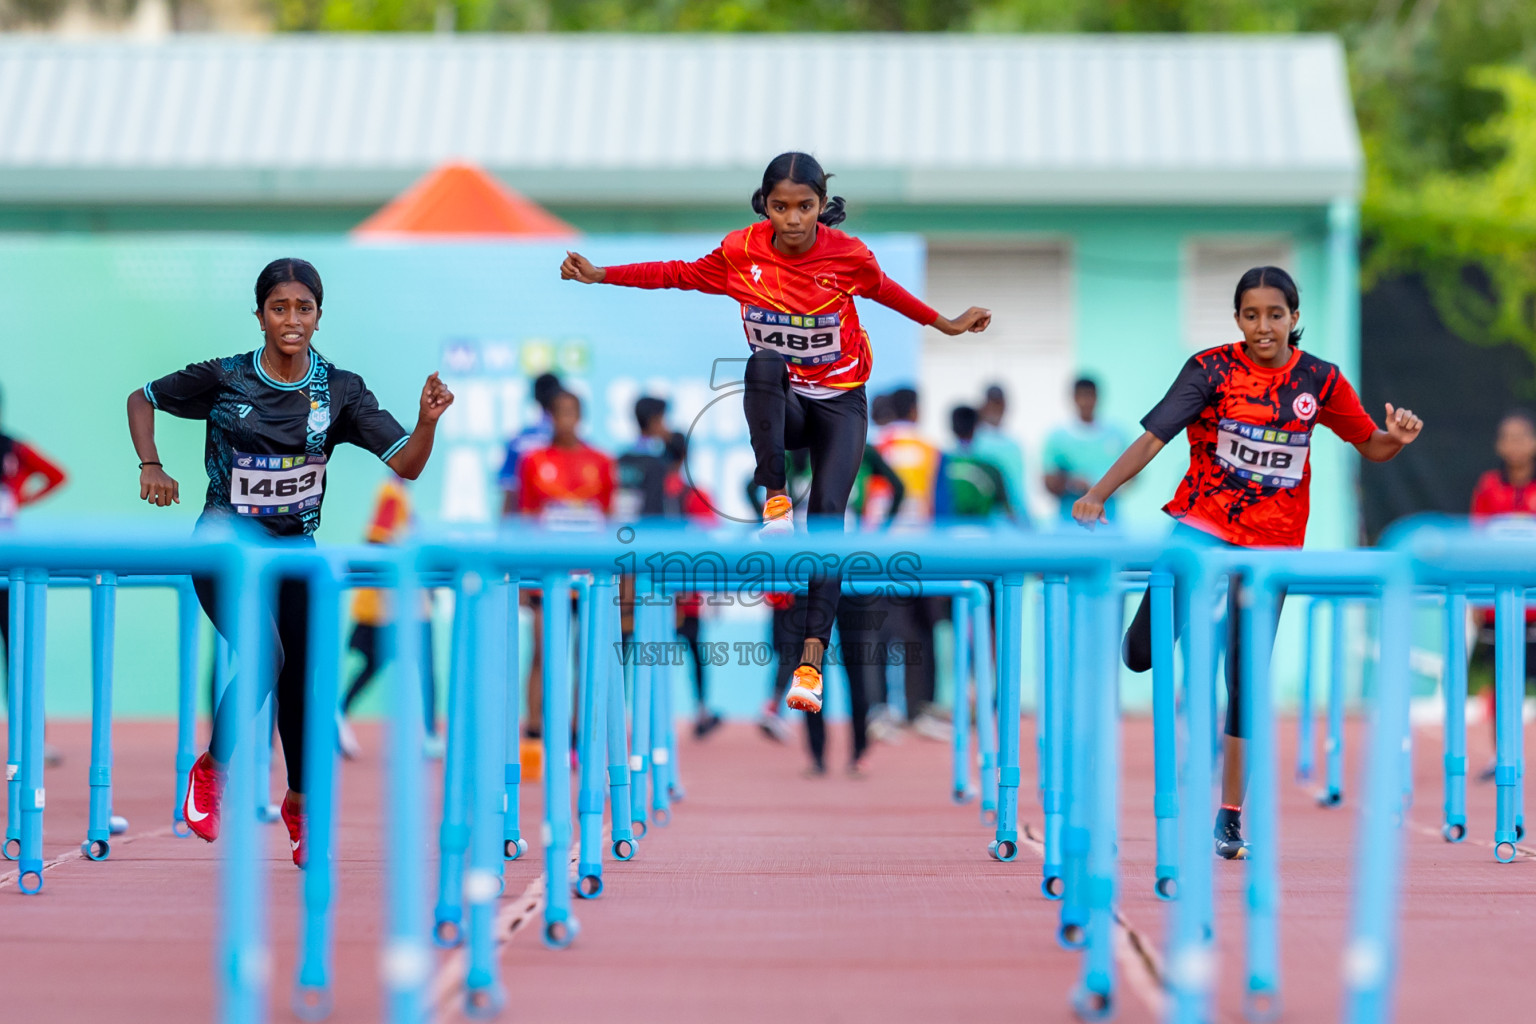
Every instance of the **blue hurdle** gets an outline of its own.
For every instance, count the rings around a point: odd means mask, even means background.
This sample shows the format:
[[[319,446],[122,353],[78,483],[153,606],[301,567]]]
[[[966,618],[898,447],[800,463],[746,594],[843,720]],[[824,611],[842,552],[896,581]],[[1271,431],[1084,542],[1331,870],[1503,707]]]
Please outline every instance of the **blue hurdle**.
[[[1045,576],[1044,612],[1064,629],[1047,630],[1042,787],[1060,834],[1061,939],[1085,951],[1072,1003],[1085,1018],[1107,1016],[1114,1008],[1113,920],[1119,743],[1117,691],[1121,572],[1152,565],[1155,625],[1154,703],[1162,729],[1173,725],[1172,622],[1176,600],[1200,612],[1213,606],[1220,577],[1237,572],[1248,584],[1239,628],[1244,629],[1251,764],[1247,1003],[1253,1015],[1274,1014],[1280,1005],[1277,838],[1278,762],[1267,650],[1281,592],[1381,602],[1381,667],[1366,759],[1344,1012],[1350,1021],[1390,1020],[1406,759],[1409,629],[1416,587],[1496,587],[1501,640],[1521,636],[1524,588],[1536,580],[1536,546],[1429,530],[1381,552],[1200,551],[1110,537],[1045,538],[999,531],[984,545],[955,545],[943,536],[817,536],[818,558],[912,559],[910,581],[987,580],[997,585],[997,821],[990,851],[1002,860],[1017,857],[1023,590],[1026,573]],[[459,685],[449,723],[460,763],[466,869],[457,888],[471,956],[466,1001],[471,1013],[492,1012],[503,1000],[490,925],[511,828],[509,697],[516,694],[511,596],[525,573],[536,576],[552,611],[572,586],[573,574],[590,574],[582,623],[581,826],[576,886],[602,866],[600,744],[606,736],[613,851],[635,839],[619,827],[676,795],[671,714],[656,666],[636,665],[632,759],[625,765],[622,672],[601,646],[616,636],[615,573],[624,554],[703,549],[702,536],[643,532],[629,546],[592,535],[529,532],[390,548],[295,550],[243,546],[223,538],[144,542],[10,536],[0,542],[0,566],[22,590],[14,606],[19,713],[11,727],[22,892],[41,889],[43,664],[48,573],[113,576],[197,573],[217,577],[234,625],[234,695],[245,721],[255,719],[254,685],[271,656],[260,636],[263,597],[281,576],[303,576],[317,595],[311,685],[332,688],[310,711],[311,839],[295,1009],[316,1016],[328,1006],[335,774],[330,722],[339,667],[339,593],[362,563],[396,590],[397,608],[410,607],[425,574],[451,573],[460,593],[454,657]],[[1209,856],[1217,642],[1212,615],[1189,614],[1182,703],[1186,743],[1155,750],[1158,797],[1176,780],[1173,803],[1158,800],[1158,877],[1177,889],[1169,946],[1170,1015],[1177,1021],[1209,1019],[1214,973],[1212,865]],[[399,625],[386,631],[392,658],[388,758],[387,931],[383,972],[391,1021],[421,1021],[431,931],[418,843],[422,814],[419,630]],[[251,814],[231,813],[226,820],[218,967],[221,1017],[256,1022],[267,1014],[267,931]],[[566,614],[545,615],[546,875],[550,882],[544,941],[559,946],[575,938],[569,856],[574,835],[569,771],[570,622]],[[1523,822],[1523,753],[1519,725],[1522,644],[1501,642],[1496,857],[1512,860]],[[714,558],[768,563],[760,576],[776,584],[795,585],[777,559],[798,553],[794,542],[721,535],[707,539]],[[661,639],[670,602],[649,607],[639,595],[680,582],[675,568],[649,562],[637,575],[636,639]],[[256,806],[256,743],[241,742],[231,767],[227,807]],[[972,657],[980,664],[982,604],[971,600]],[[853,585],[892,576],[888,569],[846,573]],[[1464,592],[1446,600],[1449,626]]]

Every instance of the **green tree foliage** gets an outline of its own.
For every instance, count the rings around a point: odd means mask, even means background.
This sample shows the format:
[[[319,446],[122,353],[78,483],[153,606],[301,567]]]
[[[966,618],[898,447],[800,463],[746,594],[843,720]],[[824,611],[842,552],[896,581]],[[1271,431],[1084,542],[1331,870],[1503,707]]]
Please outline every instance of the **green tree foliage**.
[[[1369,247],[1366,275],[1423,272],[1446,322],[1470,340],[1519,344],[1536,359],[1536,78],[1536,0],[271,0],[279,28],[306,30],[424,31],[448,26],[460,31],[802,32],[811,31],[1074,32],[1332,32],[1348,46],[1353,92],[1370,165],[1363,220]],[[0,0],[4,3],[48,4],[55,0]]]
[[[1519,344],[1536,361],[1536,75],[1517,65],[1478,70],[1470,76],[1470,82],[1503,99],[1499,112],[1465,133],[1465,143],[1475,152],[1497,154],[1485,168],[1463,172],[1434,170],[1411,183],[1395,180],[1385,160],[1373,162],[1366,208],[1374,227],[1374,245],[1366,266],[1367,277],[1409,269],[1422,274],[1442,318],[1455,333],[1474,340]]]

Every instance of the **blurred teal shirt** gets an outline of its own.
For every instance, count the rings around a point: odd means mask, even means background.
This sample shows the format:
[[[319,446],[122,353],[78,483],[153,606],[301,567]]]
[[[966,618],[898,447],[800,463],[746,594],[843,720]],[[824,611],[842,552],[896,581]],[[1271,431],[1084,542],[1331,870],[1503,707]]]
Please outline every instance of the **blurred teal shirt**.
[[[996,466],[1003,477],[1010,506],[1021,523],[1027,523],[1029,519],[1028,505],[1025,499],[1025,487],[1024,460],[1020,445],[997,429],[983,423],[978,423],[971,447],[971,454]]]
[[[1127,442],[1124,432],[1117,427],[1098,421],[1090,425],[1077,420],[1056,428],[1048,437],[1042,453],[1045,475],[1060,471],[1086,480],[1090,485],[1098,481],[1125,449]],[[1060,517],[1070,522],[1073,503],[1083,495],[1079,492],[1060,496]],[[1105,503],[1105,516],[1111,520],[1115,515],[1115,500],[1111,499]]]

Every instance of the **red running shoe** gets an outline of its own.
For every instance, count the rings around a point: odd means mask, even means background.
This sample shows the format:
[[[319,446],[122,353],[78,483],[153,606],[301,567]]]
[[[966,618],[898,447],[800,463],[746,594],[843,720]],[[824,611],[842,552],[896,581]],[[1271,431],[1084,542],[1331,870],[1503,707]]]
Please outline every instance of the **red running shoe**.
[[[183,809],[183,815],[189,830],[210,844],[217,839],[220,831],[220,806],[228,771],[219,768],[209,753],[205,752],[196,761],[189,773],[187,791]]]
[[[291,792],[283,801],[280,813],[288,831],[293,860],[296,866],[305,868],[307,860],[307,852],[305,840],[307,831],[307,813],[293,805]]]

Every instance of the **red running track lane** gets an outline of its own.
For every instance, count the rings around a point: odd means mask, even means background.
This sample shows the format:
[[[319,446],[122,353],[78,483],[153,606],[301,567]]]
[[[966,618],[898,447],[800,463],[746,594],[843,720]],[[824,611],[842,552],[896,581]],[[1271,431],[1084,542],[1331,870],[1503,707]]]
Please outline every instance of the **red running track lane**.
[[[539,941],[540,858],[509,864],[502,963],[513,1019],[524,1021],[866,1021],[1072,1020],[1066,1003],[1079,961],[1053,943],[1056,907],[1038,896],[1039,861],[1028,843],[1011,866],[991,861],[975,807],[948,802],[947,747],[915,739],[873,750],[866,779],[801,778],[802,754],[730,725],[702,744],[684,739],[680,760],[688,795],[669,828],[653,830],[633,863],[607,865],[604,897],[575,905],[584,930],[573,949],[549,952]],[[105,864],[78,858],[85,821],[87,726],[55,722],[49,735],[67,751],[66,765],[50,772],[46,859],[66,858],[48,870],[44,895],[27,898],[0,881],[0,1021],[187,1021],[212,1019],[217,847],[168,835],[173,729],[169,723],[124,722],[116,730],[117,809],[134,824]],[[1536,860],[1526,852],[1511,866],[1492,862],[1492,786],[1469,784],[1471,837],[1454,848],[1438,837],[1439,746],[1433,733],[1419,733],[1418,801],[1411,818],[1399,1020],[1522,1019],[1526,1004],[1524,974],[1536,953]],[[1285,1021],[1336,1020],[1341,989],[1338,965],[1349,914],[1355,808],[1322,810],[1288,780],[1284,785],[1282,942]],[[344,769],[335,1022],[377,1020],[380,886],[378,732],[364,728],[367,756]],[[1152,1021],[1167,906],[1152,898],[1151,726],[1139,719],[1127,725],[1123,852],[1120,1021]],[[300,874],[290,865],[280,827],[271,828],[267,848],[274,959],[272,1020],[288,1021]],[[1221,1020],[1240,1020],[1242,864],[1219,864],[1219,942],[1222,958]],[[438,1020],[461,1020],[452,983],[463,968],[457,953],[438,955]],[[1361,729],[1351,722],[1348,801],[1355,794]],[[524,832],[537,837],[538,793],[528,786]],[[1038,805],[1026,790],[1021,815],[1039,831]],[[1488,739],[1474,732],[1471,763],[1484,763]],[[1289,780],[1294,729],[1286,723],[1284,779]]]

